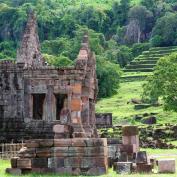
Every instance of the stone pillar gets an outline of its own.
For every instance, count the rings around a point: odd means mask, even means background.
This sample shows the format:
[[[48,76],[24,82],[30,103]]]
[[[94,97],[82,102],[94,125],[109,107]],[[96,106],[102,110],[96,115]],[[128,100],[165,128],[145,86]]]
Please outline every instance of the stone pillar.
[[[123,135],[122,139],[123,141],[123,145],[132,145],[133,147],[134,154],[135,152],[136,154],[139,150],[139,131],[137,126],[125,126],[122,128],[123,132],[122,130]]]
[[[44,102],[44,106],[43,119],[47,121],[51,121],[55,120],[56,116],[56,101],[55,97],[53,93],[53,86],[49,85],[47,88],[47,92],[46,97]]]

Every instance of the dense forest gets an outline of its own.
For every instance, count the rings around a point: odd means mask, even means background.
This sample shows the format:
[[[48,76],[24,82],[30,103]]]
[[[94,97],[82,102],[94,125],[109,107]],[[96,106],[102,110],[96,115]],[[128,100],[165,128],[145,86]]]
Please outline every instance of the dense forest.
[[[96,53],[97,59],[97,73],[99,81],[99,97],[104,97],[109,96],[116,92],[118,87],[121,73],[121,69],[135,57],[139,55],[142,51],[147,50],[152,46],[162,46],[177,45],[177,4],[176,0],[105,0],[21,0],[0,0],[0,60],[16,58],[16,47],[17,49],[27,20],[27,14],[29,10],[34,10],[36,13],[38,21],[38,28],[42,51],[49,63],[58,66],[65,66],[72,65],[78,53],[80,46],[80,42],[84,32],[89,31],[91,49]]]

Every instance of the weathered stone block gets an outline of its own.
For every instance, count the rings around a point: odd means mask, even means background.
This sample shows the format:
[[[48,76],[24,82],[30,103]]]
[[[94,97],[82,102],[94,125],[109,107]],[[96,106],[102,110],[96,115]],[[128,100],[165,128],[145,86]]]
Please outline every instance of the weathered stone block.
[[[26,159],[18,159],[17,162],[17,168],[24,169],[31,169],[32,165],[31,163],[31,159],[30,159],[24,158]]]
[[[132,171],[132,163],[130,162],[119,162],[115,163],[115,171],[119,174],[130,174]]]
[[[139,134],[139,131],[137,126],[126,126],[122,127],[122,135],[125,136],[134,136]]]
[[[107,168],[103,167],[94,167],[96,168],[91,168],[87,171],[86,175],[91,176],[98,176],[102,175],[107,174]]]
[[[118,157],[118,161],[121,162],[127,162],[128,160],[128,154],[125,152],[120,153],[120,156]]]
[[[142,163],[147,164],[147,155],[146,151],[141,151],[137,153],[136,158],[136,162],[137,164]]]
[[[75,118],[71,118],[73,119],[71,120],[73,124],[80,124],[81,122],[81,118],[79,117],[73,117]]]
[[[176,164],[175,159],[160,159],[162,160],[158,160],[158,172],[161,173],[175,173],[176,171]]]
[[[56,168],[54,169],[58,168],[62,168],[65,167],[64,164],[64,158],[60,157],[61,158],[57,157],[51,157],[53,158],[49,158],[48,161],[48,168]]]
[[[52,139],[43,139],[39,141],[39,147],[52,147],[54,144],[54,140]]]
[[[72,171],[72,175],[77,176],[79,176],[81,173],[81,169],[79,168],[73,168]]]
[[[59,125],[54,125],[53,128],[53,132],[56,133],[68,133],[69,131],[69,127],[66,125],[61,125],[57,124]]]
[[[79,168],[81,167],[81,158],[75,157],[67,157],[66,159],[65,157],[64,164],[65,167]]]
[[[122,137],[123,145],[133,145],[133,150],[134,152],[138,152],[139,150],[139,136],[137,135],[133,136],[124,136]]]
[[[61,174],[65,174],[72,175],[72,168],[70,167],[63,167],[61,168],[55,168],[55,173],[61,175]]]
[[[46,174],[47,173],[54,173],[55,171],[55,169],[53,168],[33,168],[32,167],[31,172],[36,173]]]
[[[137,164],[136,168],[136,172],[141,173],[152,173],[152,171],[153,165],[151,164]]]
[[[20,158],[18,157],[15,157],[11,158],[11,167],[13,168],[17,168],[17,160]]]
[[[39,146],[39,141],[37,140],[26,140],[25,143],[27,148],[38,148]]]
[[[74,94],[81,94],[81,91],[82,87],[80,83],[76,83],[73,87],[72,85],[72,90]]]
[[[74,97],[71,101],[71,110],[74,111],[81,111],[81,99],[75,98]]]
[[[65,147],[72,146],[72,139],[54,139],[54,147]]]
[[[37,168],[35,169],[40,168],[48,168],[48,159],[46,158],[35,158],[31,160],[32,166],[32,168]]]
[[[136,145],[132,144],[121,144],[123,145],[119,146],[120,150],[120,152],[127,152],[127,154],[137,153],[135,152],[137,152],[136,147]]]
[[[45,157],[48,158],[46,157],[51,157],[52,154],[51,149],[52,148],[37,148],[36,151],[36,156],[39,157]]]

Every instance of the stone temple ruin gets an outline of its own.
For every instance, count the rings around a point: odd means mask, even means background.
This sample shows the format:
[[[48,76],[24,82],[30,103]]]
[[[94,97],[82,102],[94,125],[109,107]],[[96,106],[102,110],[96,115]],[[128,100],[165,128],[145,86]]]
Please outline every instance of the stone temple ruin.
[[[67,137],[97,137],[95,113],[95,103],[97,95],[96,63],[94,54],[90,50],[88,42],[88,35],[84,36],[80,51],[74,67],[66,68],[57,68],[47,65],[40,51],[40,46],[37,31],[37,25],[35,16],[32,12],[29,17],[24,35],[19,49],[17,53],[17,58],[16,62],[12,61],[4,61],[0,62],[0,137],[0,141],[4,142],[8,140],[19,140],[23,138],[25,139],[38,138],[50,138],[54,136],[52,129],[55,124],[69,125],[71,130]],[[66,134],[62,137],[65,138]]]
[[[113,167],[116,172],[122,174],[136,172],[145,172],[150,173],[155,165],[153,159],[148,159],[145,152],[140,151],[139,144],[138,128],[134,126],[124,127],[122,142],[116,139],[99,138],[96,127],[95,108],[95,104],[98,90],[96,74],[96,63],[94,53],[92,53],[89,47],[88,36],[84,35],[79,54],[74,67],[66,68],[57,68],[47,65],[40,51],[39,39],[37,33],[37,25],[35,16],[32,12],[29,17],[24,35],[21,44],[21,46],[17,53],[17,61],[4,61],[0,63],[0,141],[5,142],[13,139],[17,141],[21,139],[25,139],[25,147],[20,150],[17,157],[11,158],[11,168],[6,169],[7,173],[19,175],[30,172],[43,173],[54,173],[61,174],[66,173],[70,175],[89,175],[93,176],[108,173],[108,167]],[[159,161],[160,172],[175,172],[175,160],[169,160],[170,167],[165,165],[167,161]],[[112,125],[111,115],[103,120],[108,126]],[[101,124],[104,115],[99,115]]]

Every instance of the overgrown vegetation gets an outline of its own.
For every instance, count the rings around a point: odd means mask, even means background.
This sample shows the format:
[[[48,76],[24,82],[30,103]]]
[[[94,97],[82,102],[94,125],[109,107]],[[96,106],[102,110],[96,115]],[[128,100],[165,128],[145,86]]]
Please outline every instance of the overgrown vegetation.
[[[150,46],[161,46],[176,45],[177,23],[176,19],[177,3],[172,0],[98,0],[73,0],[75,1],[66,0],[0,0],[0,59],[11,59],[16,57],[16,49],[19,45],[20,40],[27,20],[27,12],[32,9],[36,12],[38,21],[39,34],[41,43],[42,51],[49,63],[60,67],[73,65],[78,53],[82,36],[85,30],[89,31],[91,48],[95,52],[98,59],[98,67],[97,71],[99,80],[99,97],[103,97],[110,96],[116,92],[116,88],[119,84],[120,72],[119,66],[123,68],[135,57],[139,55],[143,51],[148,50]],[[109,84],[105,84],[105,80],[109,80]]]
[[[149,80],[144,86],[144,92],[143,96],[146,101],[154,102],[158,100],[161,96],[164,101],[165,104],[164,105],[166,110],[170,110],[177,111],[177,69],[176,71],[177,65],[177,53],[174,53],[170,55],[162,58],[161,58],[158,63],[152,76],[150,78],[149,76]]]

